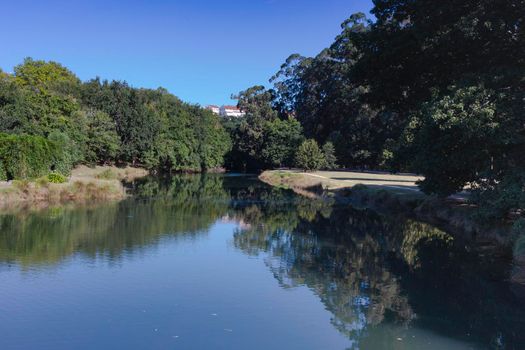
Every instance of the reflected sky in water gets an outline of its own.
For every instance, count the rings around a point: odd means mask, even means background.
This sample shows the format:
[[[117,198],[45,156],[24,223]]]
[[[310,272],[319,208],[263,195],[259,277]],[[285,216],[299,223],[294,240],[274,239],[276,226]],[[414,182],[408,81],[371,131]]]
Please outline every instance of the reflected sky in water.
[[[0,216],[0,349],[178,348],[183,349],[433,349],[524,348],[525,315],[521,288],[506,282],[512,267],[509,259],[487,256],[482,260],[476,252],[443,230],[404,218],[383,216],[367,210],[358,210],[326,201],[314,201],[263,185],[253,177],[197,176],[177,176],[169,182],[149,179],[130,185],[136,196],[123,202],[78,208],[55,208],[37,212],[18,211]]]

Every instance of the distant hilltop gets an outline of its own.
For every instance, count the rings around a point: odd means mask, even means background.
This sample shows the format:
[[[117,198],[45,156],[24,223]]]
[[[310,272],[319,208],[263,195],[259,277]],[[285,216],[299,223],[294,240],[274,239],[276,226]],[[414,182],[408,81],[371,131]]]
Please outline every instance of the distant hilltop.
[[[224,105],[220,107],[215,105],[209,105],[205,108],[211,111],[215,114],[219,115],[222,117],[243,117],[246,113],[242,111],[236,106],[230,105]]]

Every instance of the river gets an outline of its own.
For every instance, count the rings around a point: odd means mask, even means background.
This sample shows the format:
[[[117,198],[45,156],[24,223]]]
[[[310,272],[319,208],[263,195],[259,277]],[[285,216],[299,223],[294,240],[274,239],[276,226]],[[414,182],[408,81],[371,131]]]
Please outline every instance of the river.
[[[229,175],[180,175],[167,180],[143,179],[129,186],[134,196],[121,202],[0,214],[0,349],[401,349],[525,349],[525,301],[523,288],[508,282],[513,263],[507,257],[471,249],[469,245],[443,230],[399,216],[388,216],[323,200],[306,199],[285,190],[267,187],[254,177]]]

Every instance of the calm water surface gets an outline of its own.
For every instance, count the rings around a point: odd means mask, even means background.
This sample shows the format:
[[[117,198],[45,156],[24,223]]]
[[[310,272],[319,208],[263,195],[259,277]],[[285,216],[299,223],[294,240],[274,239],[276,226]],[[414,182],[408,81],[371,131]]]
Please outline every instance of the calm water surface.
[[[135,197],[120,203],[78,208],[51,209],[34,213],[20,212],[0,215],[0,349],[365,349],[477,349],[490,348],[525,349],[525,299],[521,289],[507,282],[512,266],[506,258],[480,255],[442,230],[400,217],[392,217],[322,201],[307,200],[284,191],[270,188],[248,176],[177,176],[169,182],[145,180],[133,185]]]

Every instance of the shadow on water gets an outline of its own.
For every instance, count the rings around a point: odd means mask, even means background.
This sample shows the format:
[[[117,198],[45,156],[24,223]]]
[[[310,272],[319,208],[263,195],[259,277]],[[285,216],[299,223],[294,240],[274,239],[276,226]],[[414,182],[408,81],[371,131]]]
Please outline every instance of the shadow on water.
[[[500,257],[481,256],[446,232],[425,224],[397,217],[383,216],[371,211],[340,206],[325,200],[312,200],[297,196],[288,191],[268,187],[253,177],[213,175],[180,175],[167,180],[155,179],[141,180],[129,185],[134,197],[119,203],[70,209],[58,208],[32,213],[20,212],[0,216],[0,266],[16,264],[26,269],[57,264],[76,254],[95,259],[117,260],[124,254],[131,255],[158,243],[162,238],[195,240],[208,234],[210,227],[219,220],[238,222],[233,238],[235,248],[250,256],[262,256],[270,271],[283,289],[305,286],[312,290],[332,315],[332,325],[351,340],[355,348],[392,348],[392,335],[388,329],[423,329],[456,339],[493,348],[519,348],[525,344],[525,309],[520,288],[507,282],[512,272],[512,262]]]

